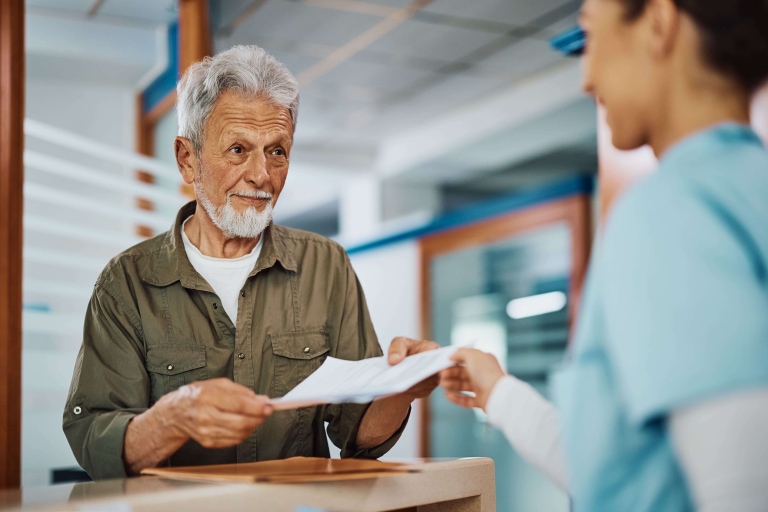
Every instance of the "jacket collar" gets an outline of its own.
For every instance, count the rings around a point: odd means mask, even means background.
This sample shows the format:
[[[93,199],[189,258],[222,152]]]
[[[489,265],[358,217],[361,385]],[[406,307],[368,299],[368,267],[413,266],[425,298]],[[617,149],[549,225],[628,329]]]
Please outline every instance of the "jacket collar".
[[[167,286],[179,280],[184,288],[205,289],[210,288],[205,281],[194,268],[188,258],[181,234],[181,229],[185,220],[195,213],[197,205],[195,200],[183,206],[179,211],[172,227],[163,238],[157,251],[153,253],[153,261],[149,266],[149,273],[141,278],[149,284],[157,286]],[[277,261],[286,271],[297,272],[297,265],[292,253],[288,250],[279,227],[270,224],[262,234],[264,241],[260,255],[249,277],[253,276],[260,271],[274,266]]]

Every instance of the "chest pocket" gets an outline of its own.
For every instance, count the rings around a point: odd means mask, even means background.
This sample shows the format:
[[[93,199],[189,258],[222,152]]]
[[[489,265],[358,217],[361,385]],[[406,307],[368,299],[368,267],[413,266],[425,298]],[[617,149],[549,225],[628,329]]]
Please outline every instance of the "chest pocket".
[[[146,367],[149,373],[151,384],[151,403],[153,404],[162,396],[186,384],[207,379],[206,357],[205,348],[193,346],[173,346],[171,347],[152,347],[148,348],[146,359]]]
[[[275,361],[274,368],[275,384],[275,390],[277,398],[283,396],[305,379],[322,364],[330,351],[329,334],[321,329],[316,330],[295,331],[276,334],[267,336],[271,343]]]

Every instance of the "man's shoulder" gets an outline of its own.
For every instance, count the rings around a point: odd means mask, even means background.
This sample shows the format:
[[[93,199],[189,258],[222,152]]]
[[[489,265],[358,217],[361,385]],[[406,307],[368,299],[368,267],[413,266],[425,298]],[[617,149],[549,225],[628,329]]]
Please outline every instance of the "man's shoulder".
[[[338,242],[318,234],[311,232],[279,225],[273,225],[272,228],[282,241],[283,240],[287,245],[300,246],[304,248],[316,248],[320,250],[326,250],[339,253],[339,255],[346,255],[344,248]]]
[[[272,227],[273,231],[282,242],[286,249],[298,261],[308,257],[312,257],[322,254],[327,258],[334,262],[341,264],[345,264],[348,260],[346,251],[338,242],[312,232],[273,224]]]
[[[142,278],[147,276],[152,271],[154,258],[163,248],[167,240],[169,232],[165,232],[140,242],[114,256],[107,264],[98,277],[96,284],[102,286],[108,283],[133,278]]]

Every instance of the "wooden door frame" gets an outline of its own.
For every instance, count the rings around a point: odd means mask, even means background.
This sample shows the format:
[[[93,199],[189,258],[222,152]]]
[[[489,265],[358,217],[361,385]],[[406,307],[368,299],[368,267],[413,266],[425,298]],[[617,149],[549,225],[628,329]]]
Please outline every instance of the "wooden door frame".
[[[571,237],[572,263],[570,279],[570,319],[575,317],[587,268],[591,243],[591,198],[584,193],[519,210],[500,216],[426,236],[419,240],[420,269],[421,334],[423,339],[431,339],[431,262],[435,257],[461,250],[491,243],[521,234],[559,222],[564,222],[570,227]],[[430,457],[430,437],[429,430],[431,418],[428,399],[421,400],[420,412],[419,457]]]
[[[20,484],[21,454],[21,365],[22,319],[23,176],[23,140],[25,67],[24,62],[24,0],[3,0],[0,4],[0,489],[18,488]]]
[[[178,72],[182,75],[189,66],[212,54],[213,42],[210,24],[209,0],[179,0],[178,35]],[[135,131],[135,146],[138,153],[151,157],[155,156],[155,138],[157,125],[163,118],[171,113],[177,101],[177,93],[174,87],[160,101],[149,110],[145,108],[143,92],[137,94],[135,102],[136,108]],[[144,183],[155,184],[154,174],[138,169],[135,174],[137,180]],[[155,234],[151,227],[143,225],[136,225],[136,234],[147,239]],[[150,211],[155,209],[154,201],[144,198],[137,198],[137,208]],[[182,183],[180,191],[190,199],[194,199],[193,187]]]
[[[178,72],[182,75],[189,66],[207,57],[212,55],[213,44],[212,33],[210,25],[209,0],[179,0],[178,10],[179,44],[178,50],[179,68]],[[165,97],[146,112],[142,93],[138,94],[136,100],[136,152],[149,156],[155,156],[155,133],[157,124],[172,111],[177,99],[176,89],[168,91]]]

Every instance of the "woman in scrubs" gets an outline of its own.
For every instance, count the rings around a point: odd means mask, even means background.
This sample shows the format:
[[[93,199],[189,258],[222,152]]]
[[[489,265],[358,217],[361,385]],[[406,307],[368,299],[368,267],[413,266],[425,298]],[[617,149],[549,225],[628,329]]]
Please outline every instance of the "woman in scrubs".
[[[502,429],[513,446],[570,494],[576,511],[768,511],[768,153],[749,125],[750,96],[768,79],[768,0],[585,0],[580,22],[588,37],[583,66],[585,89],[605,108],[616,148],[629,150],[649,144],[660,161],[659,170],[623,195],[612,211],[592,260],[569,360],[552,378],[554,407],[523,382],[503,373],[494,357],[468,348],[458,351],[454,359],[463,366],[444,371],[440,379],[449,399],[462,406],[485,408],[491,423]]]

